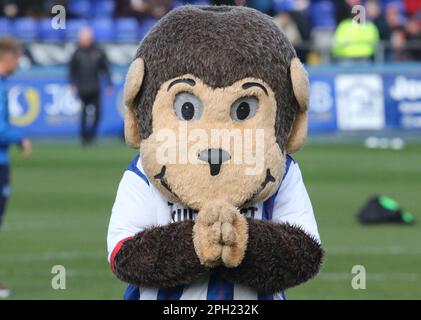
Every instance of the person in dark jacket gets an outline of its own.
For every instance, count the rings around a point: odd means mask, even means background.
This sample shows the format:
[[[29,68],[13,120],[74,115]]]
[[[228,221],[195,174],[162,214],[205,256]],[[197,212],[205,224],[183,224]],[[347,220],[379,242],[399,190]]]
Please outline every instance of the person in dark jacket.
[[[91,28],[84,28],[80,30],[78,37],[79,45],[71,59],[69,69],[69,75],[71,87],[73,92],[78,94],[82,102],[81,125],[81,139],[83,145],[91,144],[95,139],[100,117],[100,79],[104,76],[108,85],[107,91],[112,90],[112,83],[106,56],[102,49],[95,44],[93,34]]]

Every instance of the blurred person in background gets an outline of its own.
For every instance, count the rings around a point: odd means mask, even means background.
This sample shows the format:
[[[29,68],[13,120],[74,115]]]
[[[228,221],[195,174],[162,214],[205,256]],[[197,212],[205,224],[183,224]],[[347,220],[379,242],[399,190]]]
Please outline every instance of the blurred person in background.
[[[366,12],[368,19],[372,21],[376,26],[379,32],[380,39],[385,41],[390,39],[390,29],[389,27],[385,16],[378,0],[367,0],[365,3]]]
[[[350,61],[354,62],[359,61],[369,61],[373,59],[376,52],[376,49],[380,38],[378,29],[374,23],[369,20],[369,17],[366,17],[367,21],[353,21],[354,16],[350,9],[348,18],[340,22],[335,31],[332,52],[335,58],[340,61]]]
[[[279,14],[274,17],[274,22],[280,27],[294,47],[295,48],[301,44],[303,40],[297,25],[291,16],[288,12],[280,12]]]
[[[395,61],[406,61],[411,59],[409,52],[407,49],[407,36],[406,31],[404,27],[396,27],[393,31],[391,35],[390,42],[391,50],[390,54],[390,58]]]
[[[24,159],[28,158],[31,152],[31,144],[30,140],[24,137],[22,133],[15,128],[11,126],[9,121],[8,96],[5,80],[9,76],[18,68],[19,63],[19,59],[21,55],[21,48],[18,42],[11,38],[0,38],[0,226],[1,226],[6,208],[6,204],[10,193],[9,180],[9,162],[8,149],[10,145],[17,145],[21,147]],[[11,293],[10,289],[7,288],[0,284],[0,298],[8,297]]]
[[[404,26],[405,24],[406,19],[403,6],[400,6],[398,2],[393,2],[386,6],[385,13],[386,20],[388,25],[391,30]]]
[[[383,41],[378,45],[382,47],[378,50],[383,50],[384,54],[384,58],[388,60],[396,55],[394,54],[398,52],[400,53],[397,56],[401,57],[397,60],[403,60],[403,57],[399,51],[394,52],[391,45],[391,39],[392,35],[385,15],[382,9],[381,4],[378,0],[366,0],[364,6],[366,10],[366,13],[368,20],[372,21],[377,28],[379,33],[380,40]],[[399,45],[399,34],[395,39],[397,40],[396,44]]]
[[[17,3],[13,1],[9,0],[0,0],[0,16],[3,16],[9,18],[14,18],[18,16],[19,12],[19,8]]]
[[[411,59],[421,61],[421,11],[420,11],[409,18],[405,26],[406,31],[407,35],[407,38],[409,42],[408,52]]]
[[[107,58],[103,50],[95,44],[93,32],[90,28],[86,27],[80,30],[78,36],[78,46],[71,59],[69,67],[69,78],[71,89],[74,94],[78,94],[82,102],[80,134],[82,145],[85,146],[92,144],[96,137],[101,113],[100,108],[101,78],[104,77],[107,83],[107,92],[111,93],[113,89]]]
[[[309,16],[310,0],[278,0],[275,4],[275,14],[274,18],[275,22],[284,32],[295,48],[297,55],[301,61],[307,61],[307,57],[310,48],[302,45],[306,42],[309,43],[311,36],[311,25],[310,27],[311,20]]]

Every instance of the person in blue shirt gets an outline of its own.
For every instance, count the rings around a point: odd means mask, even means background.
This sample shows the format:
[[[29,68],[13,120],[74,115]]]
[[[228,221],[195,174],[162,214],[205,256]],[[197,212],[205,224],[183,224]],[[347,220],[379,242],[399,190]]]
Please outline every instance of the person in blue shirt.
[[[31,143],[29,139],[25,138],[21,132],[10,125],[9,118],[8,99],[5,79],[17,69],[21,52],[20,44],[15,40],[11,38],[0,38],[0,227],[2,222],[7,201],[10,193],[9,180],[9,161],[8,150],[10,145],[16,145],[20,146],[24,158],[28,158],[31,152]],[[0,298],[8,297],[12,291],[0,284]]]

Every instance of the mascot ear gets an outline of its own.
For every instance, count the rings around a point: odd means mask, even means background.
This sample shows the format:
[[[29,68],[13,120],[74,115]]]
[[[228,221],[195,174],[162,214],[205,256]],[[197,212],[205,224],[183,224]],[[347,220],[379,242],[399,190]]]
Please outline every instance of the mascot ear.
[[[134,110],[134,100],[139,91],[141,87],[144,76],[144,61],[140,58],[136,58],[131,64],[128,71],[124,87],[124,103],[126,108],[124,121],[125,125],[124,127],[125,137],[126,142],[130,147],[135,148],[139,148],[140,144],[140,136],[136,118]]]
[[[296,57],[291,60],[290,73],[294,95],[298,103],[299,108],[296,114],[292,128],[289,137],[286,148],[287,153],[291,154],[299,150],[303,145],[307,137],[308,117],[307,112],[309,100],[309,84],[308,75],[304,67],[297,57]]]

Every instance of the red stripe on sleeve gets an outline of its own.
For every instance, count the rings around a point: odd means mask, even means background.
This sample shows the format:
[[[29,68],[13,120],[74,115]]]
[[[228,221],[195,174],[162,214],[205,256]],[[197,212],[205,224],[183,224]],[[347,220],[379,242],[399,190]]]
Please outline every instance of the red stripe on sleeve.
[[[114,261],[115,257],[121,248],[124,243],[129,240],[133,239],[133,237],[131,236],[126,238],[125,238],[119,241],[113,250],[110,257],[110,264],[112,272],[114,272]]]

